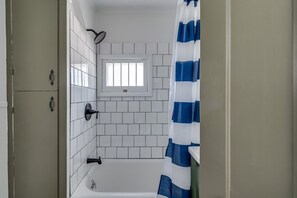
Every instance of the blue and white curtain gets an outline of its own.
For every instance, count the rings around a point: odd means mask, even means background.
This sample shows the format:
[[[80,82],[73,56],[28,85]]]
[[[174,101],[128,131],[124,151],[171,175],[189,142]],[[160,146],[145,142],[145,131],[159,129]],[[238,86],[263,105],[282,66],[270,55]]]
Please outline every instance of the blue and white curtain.
[[[171,74],[170,99],[169,104],[169,139],[165,157],[165,163],[158,190],[158,198],[190,198],[191,194],[190,188],[191,178],[191,157],[188,151],[188,146],[200,146],[200,0],[178,0],[178,4],[176,22],[175,42],[173,48],[173,62]]]

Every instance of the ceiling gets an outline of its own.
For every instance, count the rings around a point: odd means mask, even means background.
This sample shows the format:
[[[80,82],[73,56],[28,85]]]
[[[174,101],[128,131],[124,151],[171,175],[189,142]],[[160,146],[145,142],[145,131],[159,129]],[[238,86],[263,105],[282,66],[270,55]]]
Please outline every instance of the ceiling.
[[[176,8],[177,0],[84,0],[92,4],[97,10],[112,9],[156,9],[161,10],[159,9],[171,10]]]

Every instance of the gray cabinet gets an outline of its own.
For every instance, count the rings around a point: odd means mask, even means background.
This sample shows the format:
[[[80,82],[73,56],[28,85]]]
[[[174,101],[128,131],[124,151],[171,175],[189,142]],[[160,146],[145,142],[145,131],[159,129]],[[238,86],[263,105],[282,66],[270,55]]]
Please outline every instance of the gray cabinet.
[[[12,0],[12,51],[13,57],[12,64],[15,69],[14,90],[57,90],[57,82],[52,86],[49,81],[50,70],[54,70],[57,79],[58,57],[58,1],[56,0]]]
[[[58,39],[63,29],[58,27],[61,24],[59,11],[60,5],[67,1],[53,0],[11,0],[7,6],[8,26],[8,57],[9,67],[13,69],[12,75],[8,74],[9,96],[9,105],[14,108],[14,112],[9,117],[9,136],[10,140],[9,145],[9,160],[10,197],[19,198],[55,198],[59,197],[60,173],[63,173],[63,167],[59,167],[60,163],[59,156],[59,143],[60,139],[58,126],[59,100],[59,96],[64,94],[61,89],[58,95],[59,61],[62,45],[66,44]],[[50,103],[51,99],[55,101],[51,103],[54,110],[50,110]],[[66,77],[59,82],[66,81]],[[66,128],[62,133],[66,134]],[[53,73],[50,79],[51,70]]]
[[[52,97],[56,100],[57,96],[57,92],[17,92],[15,95],[15,109],[14,120],[15,124],[14,135],[14,166],[15,188],[15,192],[16,198],[36,198],[34,197],[51,198],[58,197],[57,192],[58,194],[58,147],[57,143],[58,135],[57,108],[52,111],[50,110],[49,103]]]

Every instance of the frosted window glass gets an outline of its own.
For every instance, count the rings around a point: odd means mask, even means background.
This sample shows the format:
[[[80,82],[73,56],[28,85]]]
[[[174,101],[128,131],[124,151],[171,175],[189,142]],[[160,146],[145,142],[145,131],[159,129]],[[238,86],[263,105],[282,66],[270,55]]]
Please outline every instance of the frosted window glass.
[[[129,86],[136,86],[136,63],[129,63]]]
[[[121,86],[121,64],[119,63],[114,63],[114,86]]]
[[[137,63],[137,86],[144,86],[144,72],[143,74],[144,68],[144,64],[142,63]]]
[[[129,86],[129,72],[128,63],[122,63],[122,86]]]
[[[113,86],[113,63],[106,63],[106,86]]]

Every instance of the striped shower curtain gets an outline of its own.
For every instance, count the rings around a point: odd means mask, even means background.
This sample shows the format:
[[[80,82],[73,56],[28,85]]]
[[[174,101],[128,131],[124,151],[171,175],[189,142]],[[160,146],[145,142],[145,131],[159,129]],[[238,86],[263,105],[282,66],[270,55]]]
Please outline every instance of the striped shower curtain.
[[[191,178],[191,157],[188,151],[188,146],[200,146],[200,0],[178,0],[176,23],[175,40],[173,48],[173,64],[171,74],[170,99],[169,104],[169,138],[165,156],[165,161],[163,173],[161,176],[158,192],[158,198],[190,198],[191,194],[190,188]]]

